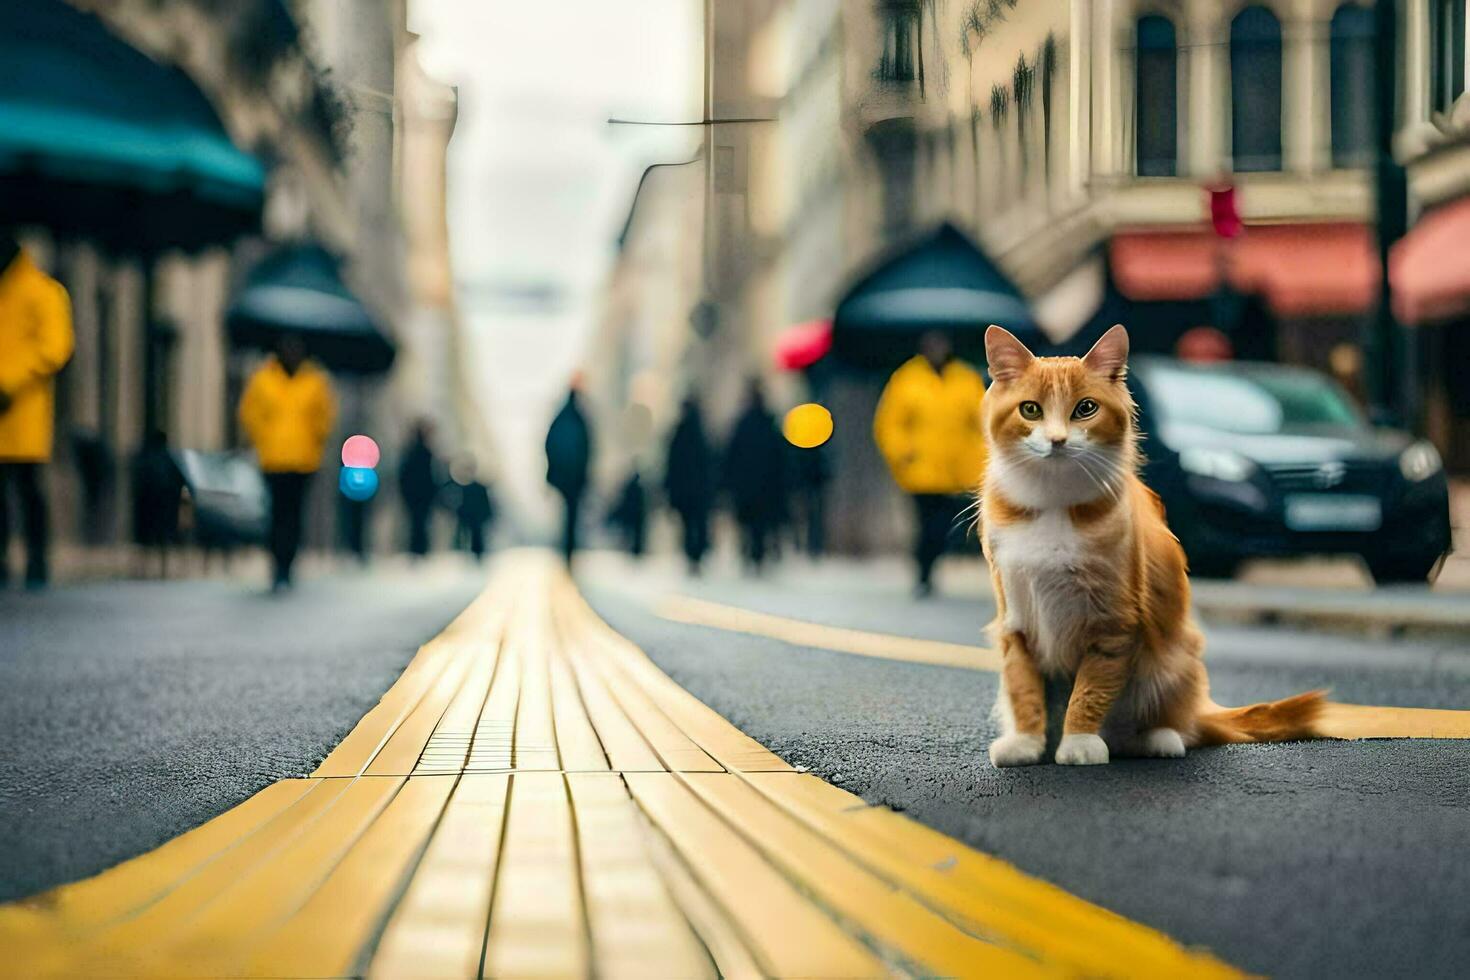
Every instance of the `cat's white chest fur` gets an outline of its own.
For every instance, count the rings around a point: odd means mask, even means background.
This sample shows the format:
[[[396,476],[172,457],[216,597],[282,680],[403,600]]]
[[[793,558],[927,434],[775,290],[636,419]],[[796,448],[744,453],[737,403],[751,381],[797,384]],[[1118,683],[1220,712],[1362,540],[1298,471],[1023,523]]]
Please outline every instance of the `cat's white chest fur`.
[[[1003,629],[1025,633],[1029,648],[1043,670],[1049,673],[1074,671],[1083,649],[1083,635],[1092,611],[1090,591],[1083,586],[1084,565],[1088,555],[1087,544],[1074,526],[1066,508],[1039,511],[1035,517],[989,530],[991,559],[1000,574],[1006,605]]]

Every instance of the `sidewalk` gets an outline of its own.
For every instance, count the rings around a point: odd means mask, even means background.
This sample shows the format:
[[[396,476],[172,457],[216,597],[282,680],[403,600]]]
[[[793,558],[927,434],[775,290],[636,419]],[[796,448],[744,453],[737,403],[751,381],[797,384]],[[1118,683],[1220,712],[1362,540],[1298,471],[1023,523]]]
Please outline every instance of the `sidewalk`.
[[[157,553],[130,545],[88,546],[66,543],[53,548],[50,558],[51,585],[62,585],[125,580],[163,582],[206,580],[230,580],[266,586],[270,583],[270,560],[263,548],[244,547],[229,553],[209,552],[188,545],[171,549],[164,567]],[[306,580],[332,575],[353,575],[366,572],[397,573],[417,567],[467,569],[473,567],[473,560],[467,552],[440,548],[417,560],[403,552],[372,553],[365,565],[346,552],[318,549],[302,551],[293,570],[295,577]],[[13,571],[23,568],[24,553],[19,543],[13,543],[10,566]]]

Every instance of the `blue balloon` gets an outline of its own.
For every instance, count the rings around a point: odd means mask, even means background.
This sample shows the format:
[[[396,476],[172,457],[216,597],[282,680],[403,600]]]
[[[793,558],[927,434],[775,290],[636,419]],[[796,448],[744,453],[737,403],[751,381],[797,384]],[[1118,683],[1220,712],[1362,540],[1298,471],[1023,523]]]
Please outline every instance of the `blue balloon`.
[[[341,468],[339,480],[339,488],[342,494],[349,499],[361,502],[372,498],[378,489],[379,479],[374,469],[366,467],[349,467]]]

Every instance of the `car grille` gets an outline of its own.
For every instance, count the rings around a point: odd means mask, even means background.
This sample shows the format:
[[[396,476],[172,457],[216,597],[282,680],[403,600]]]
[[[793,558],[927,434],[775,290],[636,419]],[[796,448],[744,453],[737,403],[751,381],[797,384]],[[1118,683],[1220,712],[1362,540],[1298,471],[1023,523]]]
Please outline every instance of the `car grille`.
[[[1387,489],[1391,474],[1389,469],[1381,463],[1365,462],[1342,462],[1325,464],[1311,463],[1267,464],[1264,468],[1275,488],[1282,492],[1331,493],[1335,492],[1381,494]]]

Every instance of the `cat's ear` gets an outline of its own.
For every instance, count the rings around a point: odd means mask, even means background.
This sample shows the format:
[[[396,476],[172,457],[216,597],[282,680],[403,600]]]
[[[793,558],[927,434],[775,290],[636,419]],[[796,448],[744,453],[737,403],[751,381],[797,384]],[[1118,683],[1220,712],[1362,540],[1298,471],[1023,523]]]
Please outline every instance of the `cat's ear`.
[[[1083,359],[1084,364],[1090,372],[1105,377],[1112,382],[1122,382],[1126,377],[1129,346],[1127,331],[1122,324],[1116,324],[1105,332]]]
[[[990,375],[994,381],[1009,381],[1021,375],[1034,359],[1034,355],[1023,343],[1012,334],[1000,326],[992,325],[987,328],[985,336],[986,359]]]

